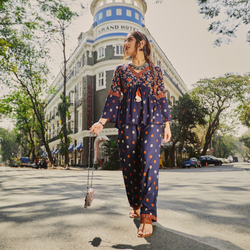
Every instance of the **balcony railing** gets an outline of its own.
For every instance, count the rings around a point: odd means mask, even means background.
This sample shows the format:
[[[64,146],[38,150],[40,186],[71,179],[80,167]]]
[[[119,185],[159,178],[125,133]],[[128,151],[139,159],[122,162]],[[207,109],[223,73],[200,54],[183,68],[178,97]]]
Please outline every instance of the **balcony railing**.
[[[181,89],[179,87],[173,80],[169,75],[166,70],[163,70],[163,75],[166,75],[167,77],[173,85],[177,88],[179,92],[183,95],[183,93]]]
[[[57,140],[58,138],[59,140],[58,135],[55,135],[57,136],[53,136],[50,140],[49,138],[49,142],[52,142]]]
[[[67,76],[66,82],[68,82],[74,75],[74,70],[70,71],[72,72]]]

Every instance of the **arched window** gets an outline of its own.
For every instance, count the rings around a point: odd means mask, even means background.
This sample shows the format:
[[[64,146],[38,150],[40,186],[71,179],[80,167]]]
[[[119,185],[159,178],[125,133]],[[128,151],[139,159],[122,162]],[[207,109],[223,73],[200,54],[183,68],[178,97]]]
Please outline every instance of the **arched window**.
[[[98,158],[100,159],[104,159],[105,157],[105,152],[104,141],[100,141],[99,146],[99,154]]]

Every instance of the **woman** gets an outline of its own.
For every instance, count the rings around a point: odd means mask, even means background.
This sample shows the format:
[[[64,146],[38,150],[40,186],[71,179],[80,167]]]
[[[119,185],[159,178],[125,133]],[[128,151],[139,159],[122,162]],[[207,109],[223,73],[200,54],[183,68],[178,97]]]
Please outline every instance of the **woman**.
[[[157,202],[158,188],[159,158],[160,154],[162,133],[162,127],[164,123],[164,137],[163,142],[168,142],[171,137],[170,125],[171,117],[165,92],[161,69],[157,66],[153,65],[150,55],[151,51],[151,47],[147,38],[143,33],[137,31],[128,34],[125,40],[123,49],[124,55],[124,62],[128,57],[132,57],[132,62],[118,65],[114,73],[112,83],[100,120],[90,128],[90,132],[96,135],[101,131],[106,122],[115,122],[118,129],[118,137],[120,160],[122,169],[128,198],[131,209],[128,217],[135,218],[140,216],[141,221],[137,236],[142,237],[150,236],[153,232],[152,221],[157,221],[156,200]],[[124,97],[120,103],[121,92]]]

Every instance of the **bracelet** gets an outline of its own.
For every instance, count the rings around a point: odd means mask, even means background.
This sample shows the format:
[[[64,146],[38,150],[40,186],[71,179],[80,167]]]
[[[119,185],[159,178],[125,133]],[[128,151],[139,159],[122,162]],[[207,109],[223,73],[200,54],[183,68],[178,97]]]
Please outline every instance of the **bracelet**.
[[[104,128],[104,125],[101,121],[97,121],[103,126]]]

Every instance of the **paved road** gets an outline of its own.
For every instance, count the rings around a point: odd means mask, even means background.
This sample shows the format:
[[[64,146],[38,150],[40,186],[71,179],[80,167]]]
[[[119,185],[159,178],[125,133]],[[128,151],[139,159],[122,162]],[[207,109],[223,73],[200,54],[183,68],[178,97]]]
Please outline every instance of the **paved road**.
[[[87,171],[45,170],[37,170],[16,168],[0,167],[0,249],[26,249],[65,249],[69,250],[82,249],[131,249],[140,250],[151,249],[182,250],[207,250],[224,249],[231,250],[250,249],[250,164],[241,164],[193,169],[161,170],[158,203],[158,222],[154,224],[154,234],[150,237],[142,239],[135,237],[140,220],[128,218],[129,208],[120,171],[95,171],[94,178],[95,199],[89,210],[83,210]]]

